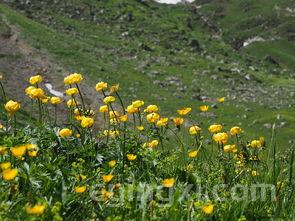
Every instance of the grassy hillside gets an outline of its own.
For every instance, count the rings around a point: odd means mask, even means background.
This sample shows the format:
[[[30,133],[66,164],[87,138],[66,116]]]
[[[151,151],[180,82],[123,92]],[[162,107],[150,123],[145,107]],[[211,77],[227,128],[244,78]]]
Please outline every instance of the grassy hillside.
[[[194,114],[205,127],[214,122],[219,122],[225,125],[237,124],[249,131],[250,137],[254,138],[261,135],[270,136],[270,125],[274,123],[279,127],[278,142],[282,148],[288,147],[295,131],[293,111],[295,82],[292,68],[294,55],[288,41],[284,39],[273,42],[255,43],[239,51],[233,49],[231,40],[243,35],[242,39],[247,39],[260,30],[254,27],[242,29],[241,23],[246,22],[250,15],[255,15],[263,2],[253,2],[255,10],[249,9],[242,17],[237,11],[244,7],[239,1],[221,2],[210,1],[197,10],[190,5],[167,6],[148,1],[71,1],[32,1],[27,5],[24,0],[0,5],[0,14],[6,18],[9,25],[16,26],[22,36],[29,45],[51,58],[58,65],[64,67],[69,72],[82,72],[87,76],[89,85],[94,86],[97,81],[104,80],[110,83],[120,83],[128,100],[131,101],[137,98],[143,99],[148,103],[160,104],[164,113],[174,113],[177,108],[191,105]],[[262,58],[269,54],[277,60],[276,54],[282,61],[281,66],[288,69],[283,71],[279,66],[269,63]],[[210,104],[209,113],[200,114],[198,108],[202,104]],[[261,13],[269,14],[275,3],[267,1],[270,7],[261,9]],[[221,105],[216,103],[216,98],[226,96],[226,102]],[[289,26],[288,19],[283,16],[282,26]],[[273,30],[266,27],[265,36],[269,35]],[[205,23],[202,16],[210,18],[209,23]],[[218,10],[223,12],[224,16],[215,15]],[[58,79],[60,73],[50,73]],[[219,28],[223,30],[221,38]]]

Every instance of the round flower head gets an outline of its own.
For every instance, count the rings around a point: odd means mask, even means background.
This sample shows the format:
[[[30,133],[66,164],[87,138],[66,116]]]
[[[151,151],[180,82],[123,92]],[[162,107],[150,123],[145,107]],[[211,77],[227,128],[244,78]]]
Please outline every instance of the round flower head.
[[[8,113],[11,115],[13,115],[20,109],[20,105],[19,103],[12,100],[11,100],[7,102],[4,107],[5,107],[5,109],[7,112]]]
[[[73,132],[71,129],[65,128],[61,130],[60,130],[59,134],[61,138],[62,137],[63,138],[72,136]]]
[[[158,112],[159,108],[155,105],[151,105],[147,106],[147,108],[143,111],[149,113]]]
[[[184,123],[184,119],[182,118],[172,118],[172,120],[176,126],[179,126],[183,124]]]
[[[189,133],[192,135],[196,135],[196,134],[200,133],[201,129],[200,127],[196,126],[191,126],[189,129]]]
[[[228,137],[227,133],[221,132],[222,133],[217,133],[213,135],[213,140],[219,144],[226,144],[228,139]]]
[[[186,107],[178,110],[177,111],[180,116],[181,115],[186,115],[193,109],[189,107]]]
[[[42,76],[41,75],[38,75],[30,77],[29,81],[31,85],[34,85],[38,83],[42,82]]]
[[[188,154],[189,158],[193,158],[197,157],[198,153],[198,151],[196,150],[192,150],[194,151],[190,151]]]
[[[213,133],[217,133],[221,131],[222,129],[222,125],[218,124],[214,124],[210,126],[209,125],[208,131],[209,129],[209,132]]]
[[[112,85],[109,90],[111,92],[109,93],[114,93],[118,91],[120,89],[119,84],[115,84],[117,85]]]
[[[240,127],[236,126],[234,128],[233,126],[230,130],[230,134],[233,136],[237,135],[241,133],[242,133],[242,129]]]
[[[75,193],[84,193],[86,190],[87,189],[86,186],[76,186],[75,189]]]
[[[50,99],[50,103],[54,105],[60,104],[61,102],[61,98],[57,97],[51,97]]]
[[[132,161],[136,160],[137,156],[134,154],[127,154],[127,157],[128,161]]]
[[[175,180],[174,178],[166,178],[168,179],[164,179],[162,182],[162,185],[167,188],[170,188],[174,186]]]
[[[158,121],[160,117],[157,113],[151,113],[147,115],[146,118],[149,123],[154,123]]]
[[[140,100],[137,100],[132,102],[132,106],[135,108],[139,108],[143,106],[144,105],[144,101]]]
[[[82,81],[83,80],[83,76],[81,74],[77,73],[72,73],[74,74],[71,74],[64,78],[64,84],[67,85],[72,84],[76,84]]]
[[[31,98],[36,99],[40,99],[45,97],[45,95],[44,91],[40,88],[35,88],[31,90],[29,95],[30,95]]]
[[[113,178],[114,176],[111,174],[107,174],[109,175],[102,175],[102,178],[105,183],[109,183]]]
[[[94,123],[94,119],[91,117],[82,117],[81,124],[82,127],[84,128],[88,128],[92,127]]]
[[[16,169],[12,169],[11,168],[4,170],[2,173],[2,178],[7,181],[10,181],[15,179],[18,174],[18,170]]]
[[[70,88],[66,90],[66,94],[69,96],[72,96],[78,93],[78,89],[76,88]]]
[[[137,113],[138,112],[138,108],[133,107],[133,105],[129,105],[128,107],[127,105],[126,112],[130,114]]]
[[[43,214],[46,208],[46,206],[42,204],[35,204],[37,205],[27,207],[26,210],[27,213],[33,215],[39,215]]]
[[[99,82],[95,85],[97,86],[95,87],[97,92],[99,92],[103,90],[107,89],[108,85],[107,83],[103,82]]]
[[[115,101],[115,97],[111,96],[108,96],[104,98],[103,101],[105,104],[111,103]]]
[[[203,105],[199,107],[200,111],[203,112],[204,112],[208,111],[209,107],[208,105]]]

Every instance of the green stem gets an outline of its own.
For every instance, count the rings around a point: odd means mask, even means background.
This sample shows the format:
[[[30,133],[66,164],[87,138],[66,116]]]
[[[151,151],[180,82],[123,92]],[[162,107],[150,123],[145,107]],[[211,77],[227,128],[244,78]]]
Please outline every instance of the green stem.
[[[77,83],[76,82],[76,86],[78,90],[82,103],[83,110],[85,113],[86,108],[85,110],[85,105],[83,97],[80,89]]]

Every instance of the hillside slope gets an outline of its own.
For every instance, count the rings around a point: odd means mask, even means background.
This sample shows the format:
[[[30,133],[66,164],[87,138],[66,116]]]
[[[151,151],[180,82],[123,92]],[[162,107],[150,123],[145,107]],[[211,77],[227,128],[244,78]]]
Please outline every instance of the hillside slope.
[[[236,51],[229,39],[235,37],[235,30],[227,29],[222,37],[219,30],[229,26],[230,21],[220,20],[220,24],[215,24],[216,18],[209,13],[217,4],[208,2],[199,9],[199,3],[178,5],[163,5],[150,1],[84,1],[80,0],[58,1],[18,1],[5,1],[0,6],[1,17],[6,21],[6,26],[16,27],[25,43],[33,49],[36,56],[50,68],[45,75],[52,81],[60,82],[66,72],[81,72],[88,76],[88,86],[93,87],[97,81],[104,80],[110,83],[120,83],[124,95],[130,101],[137,98],[143,99],[148,103],[160,104],[164,113],[174,113],[175,109],[184,106],[191,106],[202,124],[204,118],[209,123],[220,122],[226,125],[238,124],[249,131],[253,138],[262,135],[269,136],[273,122],[280,127],[278,141],[284,149],[291,141],[295,130],[294,121],[294,96],[295,81],[291,63],[295,56],[290,47],[284,44],[276,50],[275,45],[270,51],[283,54],[287,59],[277,65],[256,57],[260,45],[266,48],[268,42],[251,45],[241,51]],[[40,66],[30,66],[30,70],[15,64],[15,58],[1,49],[1,70],[6,77],[17,76],[24,79],[32,73],[40,71]],[[200,114],[197,107],[203,104],[211,105],[209,113]],[[216,104],[216,97],[226,96],[227,102],[223,105]],[[24,86],[16,81],[7,80],[7,84],[18,85],[20,92]],[[33,54],[23,54],[18,60],[32,59]],[[221,1],[228,7],[234,5]],[[246,35],[241,39],[246,39],[253,36]],[[218,115],[214,108],[219,108],[218,112],[223,114]],[[19,67],[12,72],[12,67]],[[16,90],[11,87],[10,92]],[[57,86],[62,90],[61,84]],[[237,9],[227,9],[233,11]],[[89,103],[94,101],[89,99]]]

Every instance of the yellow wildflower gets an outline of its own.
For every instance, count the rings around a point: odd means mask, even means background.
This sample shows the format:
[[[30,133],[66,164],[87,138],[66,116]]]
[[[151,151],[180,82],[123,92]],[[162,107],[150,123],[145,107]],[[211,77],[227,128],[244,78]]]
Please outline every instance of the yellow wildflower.
[[[71,74],[64,78],[64,84],[67,85],[72,84],[76,84],[82,81],[83,80],[83,76],[81,74],[77,73],[72,73],[74,74]]]
[[[221,132],[222,133],[217,133],[213,135],[213,140],[218,143],[221,144],[226,144],[228,139],[228,137],[227,133]]]
[[[116,164],[116,160],[112,160],[108,162],[109,167],[113,168]]]
[[[225,101],[225,97],[219,97],[221,98],[217,98],[217,101],[221,103],[223,103]]]
[[[111,96],[108,96],[104,98],[103,101],[105,104],[111,103],[115,101],[115,97]]]
[[[50,102],[51,104],[56,105],[61,103],[61,98],[59,97],[51,97]]]
[[[235,144],[231,145],[225,145],[223,148],[224,152],[228,153],[231,152],[232,153],[236,153],[237,152],[237,148]]]
[[[109,175],[102,175],[102,178],[105,183],[109,183],[113,178],[114,176],[111,174],[107,174]]]
[[[157,126],[159,127],[166,126],[168,122],[168,118],[160,118],[157,122]]]
[[[197,157],[198,153],[198,151],[197,150],[193,150],[188,153],[189,158],[193,158]]]
[[[26,145],[19,145],[21,146],[14,147],[13,146],[10,150],[13,156],[18,157],[19,157],[23,156],[26,152]]]
[[[193,109],[189,107],[185,107],[176,111],[179,113],[177,114],[182,115],[186,115]]]
[[[87,187],[85,186],[76,186],[75,189],[75,193],[84,193],[86,191]]]
[[[99,112],[104,113],[108,112],[108,106],[106,105],[102,105],[104,106],[100,106],[99,111]]]
[[[222,125],[218,124],[214,124],[212,125],[208,128],[209,132],[213,133],[217,133],[221,131],[222,129]]]
[[[74,99],[71,99],[67,101],[67,105],[69,108],[74,107],[76,107],[76,103]]]
[[[233,136],[240,134],[242,131],[242,129],[240,127],[236,126],[232,127],[230,130],[230,134]]]
[[[91,117],[87,117],[83,116],[81,122],[81,126],[84,128],[88,128],[92,127],[94,123],[94,119]]]
[[[108,85],[107,83],[100,81],[102,82],[98,82],[95,87],[97,92],[99,92],[103,90],[107,89]]]
[[[135,108],[139,108],[144,105],[144,101],[140,100],[137,100],[132,102],[132,106]]]
[[[158,121],[159,117],[160,118],[159,114],[155,113],[151,113],[147,115],[146,118],[149,123],[156,123],[154,122]]]
[[[261,140],[252,140],[250,144],[251,147],[254,148],[258,148],[262,147],[262,145],[260,141]]]
[[[203,212],[207,215],[211,215],[213,213],[214,209],[214,205],[210,203],[208,204],[207,204],[203,206],[201,207],[203,208],[201,208]]]
[[[34,85],[38,83],[42,82],[42,76],[41,75],[38,75],[30,77],[29,81],[30,83],[30,84]]]
[[[136,160],[137,156],[134,154],[127,154],[127,157],[128,161],[132,161]]]
[[[129,107],[128,105],[126,109],[127,113],[131,114],[136,113],[138,112],[138,108],[133,107],[133,105],[129,105]]]
[[[174,178],[166,178],[168,179],[164,179],[162,182],[162,185],[165,187],[170,188],[174,186],[175,180]]]
[[[184,123],[184,119],[182,118],[172,118],[173,121],[176,126],[179,126],[183,124]]]
[[[110,197],[111,199],[114,193],[110,191],[107,191],[104,187],[101,191],[101,194],[104,201],[106,201],[110,199]]]
[[[13,115],[20,109],[20,105],[19,103],[12,100],[10,100],[5,104],[4,108],[5,106],[5,109],[7,112],[8,113],[11,115]]]
[[[109,93],[114,93],[118,91],[120,89],[119,84],[115,84],[117,85],[112,85],[109,90],[111,92]]]
[[[43,214],[46,208],[46,206],[42,204],[37,204],[31,207],[27,207],[26,210],[27,213],[33,215],[39,215]]]
[[[11,167],[11,163],[9,162],[4,162],[0,164],[0,168],[3,170],[9,169]]]
[[[78,93],[79,92],[77,88],[70,88],[66,90],[66,94],[69,96],[72,96]]]
[[[203,105],[199,107],[200,111],[203,112],[207,112],[209,108],[209,106],[207,105]]]
[[[72,136],[73,132],[71,129],[65,128],[61,130],[60,129],[59,135],[63,138]]]
[[[189,129],[189,133],[192,135],[196,135],[196,134],[200,133],[201,129],[200,127],[196,126],[191,126]]]
[[[10,169],[7,169],[2,172],[2,176],[4,180],[9,181],[15,179],[15,178],[18,174],[18,170],[17,169],[13,169],[9,168]]]
[[[143,111],[149,113],[157,112],[159,109],[156,105],[148,105],[146,109]]]

